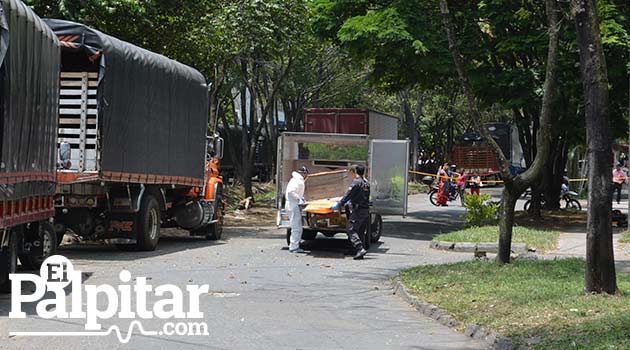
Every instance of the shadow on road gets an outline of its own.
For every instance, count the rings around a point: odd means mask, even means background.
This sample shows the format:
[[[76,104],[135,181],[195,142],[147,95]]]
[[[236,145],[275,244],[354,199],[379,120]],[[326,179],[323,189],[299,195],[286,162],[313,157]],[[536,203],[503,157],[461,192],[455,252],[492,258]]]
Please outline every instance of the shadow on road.
[[[385,217],[383,236],[403,239],[407,239],[429,241],[437,234],[446,233],[460,229],[464,221],[460,216],[464,213],[464,209],[460,207],[449,207],[445,208],[438,208],[427,210],[411,212],[406,218],[396,217]]]
[[[116,246],[107,244],[97,243],[85,243],[62,246],[58,249],[58,254],[63,255],[72,260],[107,261],[123,261],[136,260],[175,253],[180,251],[204,248],[226,244],[226,241],[209,241],[202,237],[161,235],[156,251],[147,252],[137,251],[127,251],[119,250]]]

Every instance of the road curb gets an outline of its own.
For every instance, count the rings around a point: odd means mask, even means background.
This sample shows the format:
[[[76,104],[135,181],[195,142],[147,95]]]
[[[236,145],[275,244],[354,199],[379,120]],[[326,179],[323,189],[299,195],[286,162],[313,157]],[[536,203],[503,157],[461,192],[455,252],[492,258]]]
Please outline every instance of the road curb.
[[[440,309],[436,306],[425,302],[412,295],[403,284],[399,276],[397,276],[392,280],[393,288],[393,294],[400,297],[422,314],[450,328],[454,328],[458,326],[457,320],[445,311]],[[481,341],[488,345],[491,349],[502,350],[529,350],[529,347],[514,345],[512,338],[502,337],[497,333],[475,324],[469,324],[465,326],[464,335],[473,339]]]
[[[498,253],[498,242],[482,242],[478,243],[466,242],[456,242],[434,241],[436,240],[430,242],[430,248],[438,250],[458,252],[475,252]],[[527,254],[530,249],[523,243],[512,243],[511,249],[513,254]]]

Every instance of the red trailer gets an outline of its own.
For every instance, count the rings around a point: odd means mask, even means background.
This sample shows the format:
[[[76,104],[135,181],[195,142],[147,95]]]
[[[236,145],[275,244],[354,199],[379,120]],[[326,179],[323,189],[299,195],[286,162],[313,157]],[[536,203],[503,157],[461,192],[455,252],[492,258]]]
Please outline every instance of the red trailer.
[[[397,117],[367,109],[355,108],[308,108],[304,110],[304,131],[308,133],[352,134],[370,135],[374,139],[385,139],[394,140],[398,139],[398,119]]]

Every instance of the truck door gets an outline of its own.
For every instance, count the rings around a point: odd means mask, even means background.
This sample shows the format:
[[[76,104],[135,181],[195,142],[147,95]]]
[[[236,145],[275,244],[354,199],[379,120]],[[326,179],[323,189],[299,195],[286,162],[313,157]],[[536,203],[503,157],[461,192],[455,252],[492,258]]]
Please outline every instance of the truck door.
[[[375,140],[370,141],[369,165],[370,169],[369,177],[371,188],[371,194],[373,205],[372,212],[387,215],[400,215],[404,216],[407,214],[408,194],[409,140]]]

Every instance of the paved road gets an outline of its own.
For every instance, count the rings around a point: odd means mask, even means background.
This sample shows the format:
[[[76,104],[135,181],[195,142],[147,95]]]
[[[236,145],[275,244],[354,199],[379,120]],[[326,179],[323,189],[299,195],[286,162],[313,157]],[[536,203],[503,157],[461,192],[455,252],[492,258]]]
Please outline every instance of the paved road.
[[[8,296],[0,296],[0,348],[9,349],[205,349],[482,349],[482,345],[420,315],[392,293],[388,280],[402,268],[419,264],[447,262],[471,258],[468,254],[445,253],[427,249],[428,243],[434,233],[454,229],[463,210],[457,206],[439,209],[430,206],[425,194],[411,197],[411,215],[407,218],[386,218],[384,238],[371,250],[365,261],[355,261],[343,253],[347,247],[345,236],[329,239],[321,237],[310,246],[310,255],[290,255],[285,247],[284,233],[272,228],[227,228],[225,241],[213,242],[182,236],[182,232],[170,232],[171,237],[163,237],[156,252],[144,253],[123,252],[105,246],[81,246],[61,250],[85,276],[83,283],[120,285],[118,275],[122,268],[127,269],[135,276],[147,276],[153,285],[170,283],[183,287],[188,284],[209,284],[212,293],[201,296],[201,309],[210,328],[210,335],[203,337],[166,337],[134,335],[129,344],[120,344],[114,335],[102,337],[8,337],[8,331],[83,331],[84,320],[45,320],[30,316],[24,320],[6,320],[10,302]],[[104,327],[118,325],[125,330],[130,321],[113,319],[103,322]],[[145,329],[161,329],[163,321],[143,320]],[[106,308],[105,301],[100,299],[100,308]],[[34,315],[33,305],[26,308]],[[150,297],[149,305],[156,300]]]

